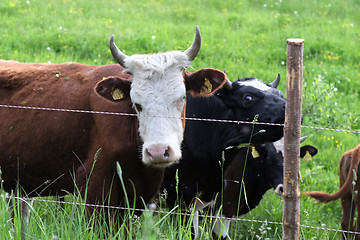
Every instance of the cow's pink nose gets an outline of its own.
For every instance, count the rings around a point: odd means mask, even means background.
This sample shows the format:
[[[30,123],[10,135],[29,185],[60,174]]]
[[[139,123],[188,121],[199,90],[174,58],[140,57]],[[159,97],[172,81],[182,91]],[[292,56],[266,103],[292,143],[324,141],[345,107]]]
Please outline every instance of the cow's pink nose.
[[[170,147],[166,145],[160,144],[154,144],[145,149],[146,155],[151,163],[155,164],[162,163],[169,161],[170,153]]]

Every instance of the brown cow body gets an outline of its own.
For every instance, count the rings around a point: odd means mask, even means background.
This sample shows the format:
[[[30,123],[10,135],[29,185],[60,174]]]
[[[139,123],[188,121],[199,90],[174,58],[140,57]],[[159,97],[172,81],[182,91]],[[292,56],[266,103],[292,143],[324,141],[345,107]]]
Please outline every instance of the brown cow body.
[[[88,201],[93,203],[101,200],[103,188],[108,190],[115,174],[117,160],[125,170],[123,178],[132,180],[138,193],[147,201],[157,192],[163,175],[163,169],[146,166],[141,161],[138,148],[140,141],[137,131],[138,126],[136,117],[35,110],[4,108],[0,108],[1,121],[0,132],[1,166],[4,191],[11,192],[19,184],[22,190],[27,193],[29,197],[49,195],[63,195],[69,192],[74,192],[74,178],[83,192],[86,187],[86,178],[93,168],[95,154],[101,148],[88,188]],[[135,114],[129,99],[123,103],[109,103],[106,99],[98,97],[93,90],[97,82],[105,77],[112,75],[129,78],[130,76],[124,73],[122,67],[118,65],[96,66],[88,66],[75,63],[53,64],[41,64],[19,63],[12,61],[1,61],[0,79],[1,87],[0,104],[103,111]],[[121,193],[117,192],[121,189],[116,178],[113,184],[111,203],[115,206],[119,206]]]
[[[163,176],[164,169],[150,166],[143,164],[139,153],[140,139],[137,132],[138,124],[136,117],[50,111],[6,108],[0,108],[1,123],[0,128],[0,162],[2,174],[3,187],[6,192],[12,192],[20,185],[20,189],[30,197],[50,195],[63,195],[76,192],[75,181],[83,197],[87,188],[87,203],[105,203],[114,206],[127,206],[122,202],[124,194],[116,172],[116,162],[119,162],[123,170],[123,177],[129,199],[132,204],[135,196],[133,189],[137,192],[135,208],[144,208],[143,202],[147,202],[158,192]],[[109,75],[114,75],[129,78],[128,74],[123,73],[123,69],[120,65],[98,66],[89,66],[73,63],[68,63],[52,65],[48,64],[32,64],[1,61],[0,74],[1,104],[102,111],[128,113],[135,114],[130,99],[120,103],[112,103],[98,96],[93,89],[98,81]],[[94,168],[94,157],[99,149],[99,154]],[[28,221],[28,216],[24,216],[23,222]],[[26,233],[26,226],[22,226],[22,231]],[[29,210],[23,209],[24,213]],[[110,198],[106,198],[110,193]]]
[[[97,150],[103,146],[104,134],[99,134],[99,131],[107,131],[107,139],[113,139],[114,144],[108,145],[106,150],[114,153],[120,151],[128,146],[118,145],[114,141],[119,140],[134,144],[138,144],[138,137],[136,133],[137,123],[135,117],[119,117],[104,115],[83,114],[67,112],[19,109],[7,108],[0,108],[1,121],[0,128],[1,169],[4,189],[8,192],[15,189],[18,183],[29,196],[66,194],[62,191],[74,192],[74,181],[70,174],[75,172],[83,163],[92,161]],[[130,103],[118,104],[109,104],[105,99],[97,97],[93,89],[95,84],[104,77],[111,75],[129,77],[122,73],[123,69],[120,65],[97,66],[88,66],[75,63],[53,64],[43,64],[21,63],[10,61],[1,61],[0,72],[0,104],[56,108],[90,110],[134,113]],[[121,128],[115,132],[108,129],[97,129],[95,122],[107,120],[112,123],[126,125],[130,128]],[[106,126],[110,128],[115,126]]]
[[[342,218],[341,220],[342,230],[347,231],[353,231],[360,232],[360,175],[359,167],[360,157],[360,145],[351,150],[344,153],[340,161],[339,172],[339,191],[333,194],[330,194],[316,191],[306,192],[304,194],[325,203],[339,199],[341,199],[342,211]],[[354,216],[355,208],[357,208],[357,215],[356,228],[353,221]],[[350,235],[344,233],[343,238],[348,240]],[[355,237],[355,239],[360,239],[360,235],[358,233]],[[354,179],[354,170],[356,172],[356,176]],[[354,181],[355,185],[352,185]]]

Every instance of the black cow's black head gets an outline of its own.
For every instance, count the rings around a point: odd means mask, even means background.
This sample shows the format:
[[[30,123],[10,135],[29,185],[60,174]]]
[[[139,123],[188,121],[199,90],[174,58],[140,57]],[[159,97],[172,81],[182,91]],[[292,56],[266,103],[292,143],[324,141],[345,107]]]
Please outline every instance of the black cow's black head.
[[[266,181],[268,182],[269,186],[274,188],[275,193],[281,195],[283,191],[283,178],[284,144],[284,138],[282,138],[276,142],[270,143],[266,143],[262,146],[265,146],[264,151],[266,151],[263,156],[266,156],[266,165],[265,169]],[[316,155],[318,151],[314,146],[308,145],[300,147],[300,158],[304,158],[307,154],[312,157]],[[306,140],[306,136],[300,139],[300,143]]]
[[[231,120],[265,123],[274,123],[283,124],[285,117],[285,104],[286,102],[281,91],[276,88],[280,80],[280,76],[280,74],[272,84],[266,84],[260,80],[255,78],[242,78],[227,85],[216,94],[224,103],[224,108],[231,110],[232,113]],[[233,138],[228,140],[234,142],[230,144],[246,143],[251,141],[253,143],[273,142],[279,139],[283,136],[283,127],[281,126],[253,124],[240,124],[237,126],[232,128],[236,133]]]
[[[283,162],[283,139],[280,139],[280,140],[274,143],[268,143],[264,144],[265,146],[266,152],[265,157],[266,155],[265,166],[265,176],[266,180],[270,187],[274,188],[275,193],[281,195],[283,192],[283,167],[284,169]],[[282,149],[278,149],[279,142],[280,142]]]

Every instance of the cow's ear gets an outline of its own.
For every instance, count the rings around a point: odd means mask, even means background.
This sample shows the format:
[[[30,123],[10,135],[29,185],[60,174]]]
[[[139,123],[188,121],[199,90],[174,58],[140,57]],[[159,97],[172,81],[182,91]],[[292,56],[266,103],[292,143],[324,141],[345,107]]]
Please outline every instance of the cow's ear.
[[[95,87],[95,92],[108,100],[113,101],[120,101],[125,99],[130,98],[130,90],[131,82],[128,80],[122,79],[118,77],[108,77],[97,83]]]
[[[208,96],[210,95],[220,88],[225,82],[227,78],[225,73],[219,70],[215,69],[206,68],[195,72],[196,73],[192,73],[185,71],[184,72],[184,76],[186,88],[187,92],[188,91],[194,96]]]
[[[300,148],[300,157],[303,158],[305,159],[303,160],[309,160],[304,158],[310,157],[309,158],[311,159],[312,156],[316,155],[318,151],[317,148],[314,147],[310,145],[305,145]]]

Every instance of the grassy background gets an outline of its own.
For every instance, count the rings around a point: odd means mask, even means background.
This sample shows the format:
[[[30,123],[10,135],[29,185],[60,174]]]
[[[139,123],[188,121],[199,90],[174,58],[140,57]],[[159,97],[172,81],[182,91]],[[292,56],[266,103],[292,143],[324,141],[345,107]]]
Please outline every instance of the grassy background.
[[[126,54],[147,53],[172,50],[184,50],[192,43],[195,32],[195,25],[199,25],[202,35],[202,46],[199,54],[193,63],[193,70],[208,67],[226,69],[230,79],[235,81],[238,77],[255,76],[269,83],[280,71],[282,78],[279,89],[286,93],[286,38],[304,38],[304,70],[303,103],[304,125],[354,130],[360,128],[360,70],[360,14],[360,2],[356,0],[309,1],[283,0],[227,1],[151,0],[147,1],[69,0],[0,0],[0,59],[30,62],[46,62],[57,63],[70,61],[96,65],[114,63],[108,48],[108,37],[113,34],[117,44]],[[302,163],[301,170],[302,178],[301,191],[316,190],[335,192],[338,187],[338,162],[343,152],[353,148],[360,142],[359,134],[302,128],[302,133],[309,136],[307,143],[316,146],[320,153],[311,161]],[[65,211],[58,209],[55,204],[35,202],[28,234],[37,239],[50,239],[53,234],[65,239],[96,239],[101,233],[89,232],[80,207],[66,206]],[[145,213],[134,225],[134,239],[189,239],[189,227],[179,229],[172,218],[159,214],[153,217]],[[310,226],[340,229],[341,210],[339,201],[323,205],[302,196],[301,201],[301,224]],[[233,234],[233,239],[281,239],[281,226],[267,223],[238,222]],[[247,214],[244,218],[281,222],[282,214],[281,198],[269,191],[257,209]],[[328,239],[339,238],[333,231],[320,230],[302,227],[300,239]],[[9,238],[8,232],[10,227],[4,201],[0,198],[0,239]],[[211,223],[203,224],[203,238],[207,239]]]

